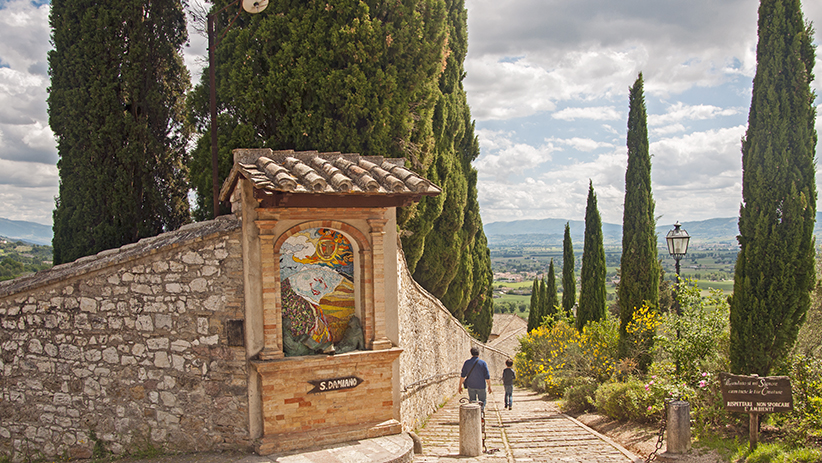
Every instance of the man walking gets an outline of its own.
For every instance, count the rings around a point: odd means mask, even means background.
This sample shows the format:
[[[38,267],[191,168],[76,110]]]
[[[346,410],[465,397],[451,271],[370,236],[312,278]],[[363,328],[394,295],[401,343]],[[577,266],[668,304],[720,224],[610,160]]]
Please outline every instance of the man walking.
[[[484,410],[486,401],[486,384],[488,393],[492,393],[489,370],[485,361],[479,359],[479,349],[473,346],[470,351],[472,357],[464,362],[461,373],[458,391],[461,395],[463,388],[463,384],[468,390],[469,400],[473,402],[478,400]]]

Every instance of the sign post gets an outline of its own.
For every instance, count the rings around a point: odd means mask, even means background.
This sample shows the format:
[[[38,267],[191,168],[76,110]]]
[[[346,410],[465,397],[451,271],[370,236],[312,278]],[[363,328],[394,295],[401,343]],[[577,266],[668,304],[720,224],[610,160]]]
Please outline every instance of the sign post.
[[[749,413],[749,439],[751,451],[756,448],[758,441],[759,414],[788,411],[793,409],[792,393],[790,379],[786,376],[759,377],[758,375],[745,376],[720,373],[719,377],[725,410]]]

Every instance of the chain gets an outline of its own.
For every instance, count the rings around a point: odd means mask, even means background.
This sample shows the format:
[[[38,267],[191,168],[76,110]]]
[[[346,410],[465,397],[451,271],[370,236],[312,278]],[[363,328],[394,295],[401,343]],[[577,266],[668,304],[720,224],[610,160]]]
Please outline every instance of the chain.
[[[643,463],[649,463],[656,460],[659,451],[663,445],[664,434],[666,429],[667,422],[667,416],[668,400],[665,400],[665,406],[660,424],[660,427],[658,433],[658,439],[654,451],[650,453]]]

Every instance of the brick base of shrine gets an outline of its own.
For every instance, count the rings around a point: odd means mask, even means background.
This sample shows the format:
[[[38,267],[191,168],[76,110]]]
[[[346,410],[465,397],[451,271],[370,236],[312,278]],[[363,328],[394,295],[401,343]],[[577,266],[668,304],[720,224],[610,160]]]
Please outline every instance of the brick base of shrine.
[[[393,348],[384,350],[360,351],[336,355],[313,355],[251,362],[260,375],[261,383],[264,434],[256,447],[257,454],[263,455],[327,444],[397,434],[402,431],[399,419],[399,404],[395,404],[392,379],[394,365],[403,349]]]

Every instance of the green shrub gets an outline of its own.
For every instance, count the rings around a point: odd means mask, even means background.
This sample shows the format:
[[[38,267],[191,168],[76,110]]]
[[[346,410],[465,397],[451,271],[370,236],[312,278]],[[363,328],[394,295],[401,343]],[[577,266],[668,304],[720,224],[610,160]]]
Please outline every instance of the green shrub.
[[[797,447],[808,444],[809,439],[822,437],[822,359],[812,358],[799,354],[791,357],[789,375],[791,379],[793,398],[793,411],[771,415],[771,421],[785,432],[785,441],[791,445]]]
[[[677,298],[681,306],[682,316],[672,312],[663,315],[661,327],[656,332],[654,359],[657,363],[666,362],[679,367],[674,373],[679,379],[692,383],[700,381],[702,372],[712,371],[711,366],[726,363],[729,341],[729,307],[726,298],[720,290],[712,289],[707,297],[702,295],[696,283],[687,279],[679,288]]]
[[[634,377],[624,382],[603,384],[596,390],[595,401],[597,409],[611,418],[621,421],[650,422],[655,420],[654,407],[655,399],[649,389],[645,389],[647,385]]]
[[[562,409],[566,411],[581,412],[591,411],[595,409],[595,397],[598,385],[592,378],[577,378],[569,382],[564,389],[563,402]]]

